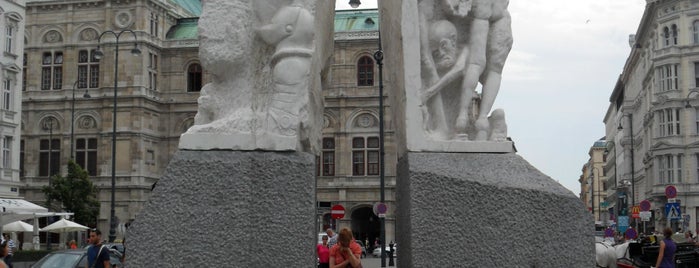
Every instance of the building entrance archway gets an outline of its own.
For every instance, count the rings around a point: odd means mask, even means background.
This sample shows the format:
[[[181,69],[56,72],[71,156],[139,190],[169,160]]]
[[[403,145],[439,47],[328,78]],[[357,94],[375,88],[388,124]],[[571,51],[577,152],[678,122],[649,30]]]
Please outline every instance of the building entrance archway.
[[[378,217],[374,214],[371,207],[362,207],[356,209],[352,211],[351,216],[351,226],[355,239],[359,240],[367,244],[364,246],[368,246],[370,250],[373,250],[375,242],[380,238],[380,221]]]

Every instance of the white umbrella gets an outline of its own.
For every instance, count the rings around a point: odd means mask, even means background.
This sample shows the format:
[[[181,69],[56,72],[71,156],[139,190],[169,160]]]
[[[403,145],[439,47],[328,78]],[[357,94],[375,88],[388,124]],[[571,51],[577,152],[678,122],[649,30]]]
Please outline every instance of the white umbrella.
[[[51,224],[40,229],[40,231],[44,231],[56,233],[70,232],[75,231],[80,231],[89,229],[90,228],[79,224],[65,219],[62,219],[58,221]]]
[[[22,199],[10,199],[0,198],[0,225],[4,225],[8,223],[14,222],[19,220],[30,219],[35,217],[35,213],[44,213],[48,211],[47,209]]]
[[[16,221],[3,225],[2,230],[5,232],[32,232],[33,230],[33,225],[20,221]]]

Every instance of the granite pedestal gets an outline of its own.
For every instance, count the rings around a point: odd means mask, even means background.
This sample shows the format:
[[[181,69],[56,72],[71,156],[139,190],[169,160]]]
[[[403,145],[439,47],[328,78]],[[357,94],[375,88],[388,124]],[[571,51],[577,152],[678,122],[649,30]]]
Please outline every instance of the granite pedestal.
[[[502,154],[486,153],[420,153],[410,152],[399,159],[397,189],[397,236],[399,248],[398,261],[402,268],[437,267],[594,267],[594,245],[592,217],[583,204],[574,194],[536,169],[515,153]]]
[[[193,151],[179,150],[171,161],[164,176],[157,184],[145,208],[127,231],[127,266],[135,267],[314,267],[316,262],[314,250],[316,236],[314,232],[315,190],[315,158],[312,154],[292,152],[226,151]]]

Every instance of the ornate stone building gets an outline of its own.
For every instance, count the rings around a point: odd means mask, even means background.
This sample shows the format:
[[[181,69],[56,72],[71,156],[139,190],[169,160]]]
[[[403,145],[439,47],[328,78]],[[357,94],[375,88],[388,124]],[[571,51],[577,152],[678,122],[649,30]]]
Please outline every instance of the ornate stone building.
[[[117,94],[116,165],[115,210],[119,223],[123,225],[134,219],[177,148],[179,135],[193,123],[199,91],[205,78],[198,61],[198,38],[196,30],[196,18],[200,15],[201,7],[198,0],[109,0],[85,1],[31,0],[27,3],[27,23],[23,38],[25,44],[23,68],[25,72],[22,100],[21,177],[24,184],[20,192],[28,200],[43,205],[45,198],[40,187],[49,184],[49,175],[66,173],[68,160],[72,158],[87,171],[99,191],[100,211],[96,226],[105,231],[109,230],[112,156],[112,113],[115,89]],[[95,56],[98,48],[105,54],[100,60]],[[137,47],[141,53],[135,56],[128,52]],[[116,40],[109,30],[122,34]],[[118,65],[115,60],[117,43],[119,51]],[[62,208],[51,208],[54,212]]]
[[[1,85],[0,106],[0,146],[2,150],[0,154],[0,197],[18,197],[20,186],[20,163],[19,159],[21,126],[22,71],[22,66],[24,59],[22,51],[24,46],[22,34],[25,30],[26,17],[24,0],[0,0],[0,47],[3,51],[0,55],[0,81]]]
[[[624,210],[620,202],[628,196],[628,209],[646,199],[651,203],[651,218],[645,224],[647,231],[658,230],[666,226],[671,226],[676,229],[699,230],[699,121],[699,52],[699,2],[691,0],[649,0],[636,33],[629,38],[631,52],[610,97],[610,104],[604,119],[606,130],[608,156],[604,169],[607,179],[604,185],[608,198],[610,215]],[[666,203],[680,203],[681,217],[674,219],[668,217],[665,210]],[[668,198],[665,191],[668,186],[674,186],[678,192],[675,198]],[[630,224],[642,228],[643,222],[638,219]]]
[[[164,0],[101,1],[74,2],[35,0],[28,3],[25,55],[27,59],[24,97],[22,151],[23,161],[21,194],[28,200],[42,204],[45,199],[40,189],[48,183],[48,174],[64,174],[72,152],[74,159],[89,172],[91,178],[99,190],[100,210],[97,226],[103,230],[109,229],[111,181],[111,145],[114,78],[114,36],[104,35],[99,43],[105,57],[98,61],[93,57],[98,45],[99,34],[107,30],[120,31],[128,28],[136,33],[136,39],[128,31],[120,37],[117,88],[116,215],[122,224],[134,220],[177,148],[179,136],[193,123],[199,88],[209,79],[198,63],[198,43],[197,20],[201,6],[197,0],[168,1]],[[317,183],[318,229],[351,227],[359,239],[366,239],[372,243],[379,235],[379,219],[372,211],[372,206],[380,200],[379,165],[378,77],[376,64],[372,56],[378,46],[378,10],[349,10],[337,11],[335,22],[335,49],[331,67],[324,78],[328,87],[323,89],[325,108],[322,152],[319,158]],[[391,104],[385,102],[385,126],[386,198],[388,209],[386,216],[386,241],[394,240],[395,172],[396,159]],[[345,219],[330,220],[330,206],[342,204],[346,210]],[[129,55],[135,44],[141,51],[140,57]],[[385,101],[392,90],[390,83],[385,83]],[[73,104],[75,125],[72,132]]]

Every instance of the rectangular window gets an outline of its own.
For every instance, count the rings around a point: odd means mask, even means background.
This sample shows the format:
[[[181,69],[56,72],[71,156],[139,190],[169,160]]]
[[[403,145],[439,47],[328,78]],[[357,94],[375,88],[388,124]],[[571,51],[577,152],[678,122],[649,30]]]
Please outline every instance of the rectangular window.
[[[63,69],[62,68],[63,60],[63,56],[62,52],[45,52],[42,57],[42,63],[41,86],[41,90],[48,90],[52,89],[56,90],[62,88]]]
[[[674,166],[673,159],[672,155],[664,155],[666,156],[662,156],[666,159],[666,173],[667,182],[669,183],[673,183],[675,182],[674,173]]]
[[[14,39],[14,35],[15,29],[14,31],[14,26],[10,25],[6,27],[6,41],[5,52],[13,54],[13,49],[14,49],[13,45]]]
[[[78,58],[78,88],[99,88],[99,62],[94,56],[95,50],[88,51],[86,50],[80,50]]]
[[[8,170],[12,168],[11,163],[11,155],[12,141],[12,137],[8,136],[7,136],[3,138],[2,157],[2,164],[4,169]]]
[[[322,176],[335,176],[335,142],[334,138],[323,138],[322,143]]]
[[[666,158],[662,156],[659,156],[658,159],[658,183],[661,184],[665,184],[665,183],[667,180],[666,176],[667,168]]]
[[[39,176],[47,176],[58,174],[60,170],[60,139],[41,139],[39,149]]]
[[[148,75],[149,79],[149,88],[153,90],[157,90],[157,84],[158,62],[158,56],[153,53],[149,53]]]
[[[660,91],[677,90],[679,85],[678,78],[678,72],[679,64],[670,64],[664,65],[659,67]]]
[[[694,66],[695,80],[695,88],[698,87],[699,87],[699,62],[694,62]]]
[[[158,37],[158,22],[159,16],[156,14],[151,12],[150,17],[150,34],[155,37]]]
[[[20,140],[20,152],[19,159],[20,163],[19,167],[20,169],[20,176],[23,177],[25,176],[25,165],[24,167],[25,159],[25,142],[24,140]]]
[[[359,176],[364,175],[379,175],[380,162],[379,159],[379,141],[378,137],[371,137],[365,138],[361,137],[357,137],[352,139],[353,157],[353,175]]]
[[[27,70],[28,72],[27,63],[27,55],[25,52],[23,55],[23,63],[22,82],[22,91],[26,91],[27,77]]]
[[[82,167],[83,169],[87,171],[89,175],[93,176],[97,176],[97,138],[82,138],[80,139],[76,139],[75,158],[76,163]]]
[[[680,121],[681,117],[680,116],[680,109],[675,109],[669,108],[667,109],[663,109],[658,111],[659,119],[658,118],[659,130],[658,134],[660,138],[661,137],[680,135],[681,130]]]
[[[682,171],[683,163],[683,154],[678,154],[676,157],[676,163],[675,178],[677,183],[682,183],[683,181],[683,175]]]
[[[12,98],[11,94],[12,90],[12,84],[10,79],[6,79],[3,84],[2,97],[3,101],[2,105],[2,109],[7,110],[11,110],[12,108],[12,101],[11,103]]]

